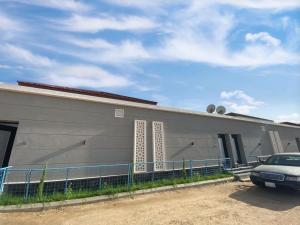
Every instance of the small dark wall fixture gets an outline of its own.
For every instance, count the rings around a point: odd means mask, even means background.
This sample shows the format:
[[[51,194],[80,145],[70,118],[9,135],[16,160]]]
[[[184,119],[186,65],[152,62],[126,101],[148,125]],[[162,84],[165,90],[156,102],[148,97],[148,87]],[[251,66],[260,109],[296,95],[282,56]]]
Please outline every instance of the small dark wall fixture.
[[[291,144],[292,143],[288,142],[284,150],[285,152]]]
[[[180,154],[181,154],[186,151],[192,146],[196,143],[192,142],[188,144],[180,149],[172,155],[171,154],[171,158],[178,156]]]
[[[51,158],[57,157],[57,156],[65,154],[65,153],[73,150],[80,147],[80,146],[85,145],[86,141],[87,140],[84,140],[79,142],[65,147],[57,150],[57,151],[51,153],[43,156],[32,161],[33,164],[38,164],[45,163],[47,161],[51,160]]]

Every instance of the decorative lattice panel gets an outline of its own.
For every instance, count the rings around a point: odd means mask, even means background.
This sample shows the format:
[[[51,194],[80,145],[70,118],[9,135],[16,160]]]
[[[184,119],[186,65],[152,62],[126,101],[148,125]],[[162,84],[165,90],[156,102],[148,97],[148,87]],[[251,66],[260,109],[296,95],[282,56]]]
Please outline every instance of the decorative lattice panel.
[[[146,172],[146,154],[147,156],[146,147],[146,121],[142,120],[135,120],[134,129],[134,172],[137,173],[142,172]]]
[[[164,129],[163,122],[152,121],[154,122],[152,122],[153,148],[153,155],[154,167],[154,171],[158,171],[165,170],[165,162],[164,164],[165,158],[165,146]]]

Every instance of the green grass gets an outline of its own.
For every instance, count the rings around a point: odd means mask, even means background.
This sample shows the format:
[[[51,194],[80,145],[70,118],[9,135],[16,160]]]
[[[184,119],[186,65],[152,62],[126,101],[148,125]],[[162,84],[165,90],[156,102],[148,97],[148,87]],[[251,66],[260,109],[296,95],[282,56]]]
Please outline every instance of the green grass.
[[[134,191],[160,187],[165,186],[181,184],[195,182],[225,178],[231,177],[233,175],[230,173],[219,173],[214,175],[202,176],[185,177],[177,178],[173,178],[158,180],[147,182],[142,182],[138,183],[134,182],[129,188],[127,185],[117,186],[111,186],[107,185],[98,190],[88,190],[84,189],[75,191],[70,187],[68,188],[67,193],[55,193],[47,195],[45,193],[42,197],[38,194],[35,196],[30,196],[25,203],[23,196],[15,196],[3,193],[0,197],[0,205],[17,205],[33,203],[41,203],[46,202],[61,201],[71,199],[76,199],[96,196],[105,195],[113,195],[124,192],[134,192]]]

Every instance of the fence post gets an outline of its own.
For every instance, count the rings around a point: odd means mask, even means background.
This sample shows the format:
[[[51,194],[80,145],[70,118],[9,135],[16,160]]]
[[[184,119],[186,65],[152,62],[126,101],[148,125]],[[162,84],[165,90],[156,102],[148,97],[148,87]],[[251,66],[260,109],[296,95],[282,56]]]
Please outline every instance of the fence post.
[[[100,174],[99,181],[99,188],[101,191],[102,187],[102,176]]]
[[[27,172],[26,177],[26,189],[24,199],[24,201],[28,201],[29,193],[30,182],[31,180],[32,169],[31,169]]]
[[[208,169],[207,160],[205,160],[205,175],[209,174],[208,173]]]
[[[129,163],[128,166],[128,177],[127,184],[129,188],[131,185],[131,175],[132,171],[131,167],[131,163]]]
[[[0,195],[3,193],[4,189],[4,185],[8,171],[8,167],[6,168],[0,169],[0,178],[1,176],[0,185]],[[1,174],[2,172],[2,176]]]
[[[173,170],[173,180],[175,176],[175,164],[174,159],[172,164]]]
[[[192,178],[193,172],[192,164],[192,160],[189,161],[190,173],[190,178]]]
[[[229,168],[231,172],[232,170],[233,164],[230,158],[226,158],[226,169],[227,169],[227,165],[229,161],[229,165],[228,166],[229,166],[228,170]]]
[[[65,183],[64,192],[66,195],[68,188],[68,182],[69,172],[69,168],[66,168],[66,174]]]
[[[151,182],[155,181],[154,180],[154,172],[155,166],[155,162],[153,162],[152,171],[151,178]]]

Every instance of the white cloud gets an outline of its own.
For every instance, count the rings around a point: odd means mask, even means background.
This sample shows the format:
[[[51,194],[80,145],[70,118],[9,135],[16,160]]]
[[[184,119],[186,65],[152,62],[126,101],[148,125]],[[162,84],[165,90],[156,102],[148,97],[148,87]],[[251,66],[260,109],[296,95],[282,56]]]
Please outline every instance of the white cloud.
[[[139,31],[152,29],[157,26],[153,21],[149,19],[144,17],[134,16],[129,16],[115,17],[107,16],[93,17],[89,16],[73,15],[72,17],[60,22],[57,28],[62,29],[67,31],[78,32],[82,32],[95,33],[100,31],[109,29],[112,30],[116,30],[123,31],[128,30],[135,31]]]
[[[51,81],[59,83],[63,82],[67,85],[90,85],[94,87],[124,87],[136,84],[121,74],[110,73],[98,66],[82,65],[71,65],[56,61],[41,54],[40,51],[32,52],[27,49],[19,47],[21,42],[36,46],[49,45],[51,41],[51,48],[58,53],[73,56],[65,60],[74,60],[84,62],[91,62],[95,64],[108,64],[116,67],[120,66],[125,69],[142,61],[185,61],[235,67],[252,67],[282,64],[300,64],[299,52],[287,47],[287,41],[278,39],[263,31],[259,33],[249,33],[246,26],[242,32],[246,40],[233,50],[231,40],[234,29],[238,28],[239,22],[238,14],[234,14],[235,10],[230,7],[224,8],[219,5],[223,4],[238,7],[262,9],[289,9],[297,6],[296,1],[272,1],[264,0],[260,1],[206,0],[201,1],[163,0],[144,1],[134,0],[129,1],[113,0],[109,2],[123,6],[144,9],[148,17],[135,14],[122,15],[106,13],[95,17],[94,11],[87,11],[91,8],[81,1],[71,0],[62,1],[56,0],[43,1],[39,0],[28,1],[24,0],[15,0],[15,2],[70,11],[72,16],[62,20],[59,18],[47,19],[48,14],[44,18],[46,22],[51,20],[60,32],[51,33],[51,24],[42,24],[38,28],[34,23],[30,25],[36,33],[28,35],[21,35],[8,43],[18,43],[18,45],[0,43],[0,50],[3,58],[9,58],[14,62],[23,65],[28,65],[39,69],[39,73],[46,74]],[[239,93],[226,100],[227,105],[236,111],[248,112],[258,107],[256,99],[250,100],[245,97],[233,100]],[[24,29],[22,24],[15,19],[0,12],[0,32],[5,29],[15,30]],[[127,31],[125,36],[116,35],[115,42],[106,41],[95,34],[83,34],[64,32],[66,31],[88,33],[96,33],[104,30]],[[150,46],[145,45],[139,39],[144,40],[144,35],[133,33],[138,31],[152,31],[151,36],[156,36]],[[68,45],[62,44],[61,35],[73,37],[64,41],[69,43]],[[299,35],[293,35],[295,40],[288,43],[299,44]],[[38,32],[47,33],[47,37],[41,38],[37,37]],[[149,86],[145,85],[138,90],[149,90]],[[28,16],[23,22],[29,21],[33,18]],[[289,19],[288,24],[293,24]],[[74,68],[82,73],[77,73]],[[162,10],[167,13],[161,14]],[[14,65],[8,61],[10,65]]]
[[[165,37],[163,45],[158,48],[158,58],[166,60],[199,62],[216,65],[236,67],[252,67],[283,64],[291,65],[300,63],[300,56],[298,52],[280,45],[280,40],[273,37],[266,32],[262,32],[257,34],[246,34],[246,41],[241,49],[235,50],[231,49],[229,43],[229,37],[233,29],[236,25],[236,18],[231,14],[223,13],[217,9],[201,5],[194,5],[187,9],[183,10],[182,14],[177,14],[173,19],[173,24],[168,26],[170,34]],[[199,14],[200,10],[204,13]],[[249,40],[253,43],[248,44]]]
[[[234,4],[235,1],[193,1],[189,2],[185,1],[152,1],[145,4],[135,0],[131,1],[125,1],[113,0],[112,4],[135,7],[139,8],[144,6],[163,8],[167,10],[171,3],[182,6],[180,9],[170,10],[167,15],[167,20],[159,20],[156,14],[156,10],[150,10],[151,15],[149,18],[141,16],[112,16],[108,14],[102,14],[98,16],[90,16],[88,13],[84,14],[74,14],[69,18],[61,21],[57,20],[53,20],[56,28],[65,31],[94,33],[109,29],[120,31],[127,31],[132,32],[149,30],[161,33],[158,41],[150,46],[144,46],[142,42],[135,40],[122,40],[117,43],[112,43],[98,37],[94,39],[76,38],[65,39],[70,43],[82,49],[79,49],[53,46],[51,50],[63,54],[72,56],[84,61],[114,65],[119,66],[119,64],[136,64],[142,61],[186,61],[200,63],[204,63],[221,66],[238,67],[255,67],[273,65],[289,65],[300,64],[300,54],[296,51],[294,46],[299,42],[299,38],[294,37],[295,41],[288,41],[294,45],[290,48],[284,43],[282,45],[280,40],[263,31],[259,33],[245,33],[245,41],[239,49],[231,49],[230,36],[234,28],[237,26],[238,20],[231,11],[221,10],[218,4]],[[235,4],[240,7],[241,3]],[[160,21],[158,25],[156,21]],[[156,18],[155,21],[151,18]]]
[[[281,23],[283,27],[283,28],[287,28],[289,25],[291,19],[289,18],[291,17],[285,16],[284,16],[280,18]]]
[[[226,4],[238,7],[246,8],[261,9],[283,10],[293,9],[298,8],[300,7],[300,3],[299,0],[284,0],[286,1],[278,0],[244,0],[240,1],[232,0],[217,0],[214,2],[221,4]]]
[[[99,48],[104,49],[112,49],[116,46],[111,43],[105,40],[99,38],[95,39],[81,39],[69,37],[66,37],[65,39],[67,42],[82,48],[88,48],[95,49]]]
[[[128,1],[120,0],[105,0],[109,3],[127,7],[133,7],[145,10],[150,8],[153,9],[159,9],[166,5],[175,4],[181,4],[181,5],[190,3],[204,6],[207,5],[229,5],[234,7],[243,8],[247,8],[265,10],[286,10],[298,8],[300,7],[300,3],[299,0],[284,0],[286,1],[278,0],[244,0],[240,1],[234,0],[200,0],[202,1],[196,0],[189,1],[183,0],[172,0],[174,1],[166,0],[154,0],[150,1],[132,0],[126,0]]]
[[[236,90],[231,92],[222,91],[220,95],[221,99],[223,100],[223,104],[224,104],[230,109],[234,112],[239,113],[246,114],[250,113],[250,111],[255,109],[259,106],[263,105],[264,103],[265,102],[255,100],[254,98],[246,94],[244,91],[240,90]]]
[[[20,27],[19,23],[18,23],[14,20],[6,15],[4,13],[0,12],[0,30],[19,30],[20,28]]]
[[[12,66],[1,64],[0,65],[0,69],[10,69],[11,67]]]
[[[244,46],[239,49],[234,50],[229,47],[229,38],[233,30],[237,25],[238,21],[233,14],[224,12],[219,6],[220,4],[231,5],[237,7],[264,9],[277,9],[280,5],[282,9],[288,9],[293,6],[297,6],[299,1],[289,1],[285,2],[264,0],[260,1],[237,1],[225,0],[205,1],[193,1],[189,2],[183,1],[176,1],[172,3],[176,5],[180,4],[181,8],[175,11],[168,11],[168,20],[159,27],[165,35],[162,35],[161,45],[146,49],[151,56],[144,59],[154,59],[170,61],[186,61],[233,67],[254,67],[285,64],[291,65],[300,63],[300,54],[292,48],[288,48],[284,45],[281,45],[281,40],[277,39],[266,32],[254,33],[246,33]],[[132,1],[125,1],[113,0],[111,3],[129,7],[143,8],[152,7],[151,13],[156,14],[156,10],[167,9],[170,3],[158,0],[150,2],[147,6],[143,6],[142,2],[134,0]]]
[[[5,44],[4,46],[0,47],[0,52],[4,53],[2,57],[7,57],[21,64],[25,64],[34,66],[39,67],[48,67],[52,66],[56,63],[47,57],[36,54],[33,53],[26,49],[10,44]]]
[[[21,35],[20,33],[25,30],[26,26],[27,25],[25,25],[17,20],[17,19],[7,15],[7,14],[1,11],[0,12],[0,41],[7,41],[12,39],[17,38]],[[1,42],[0,44],[1,46]]]
[[[218,8],[202,3],[197,2],[185,8],[180,11],[176,11],[175,15],[170,14],[166,29],[169,33],[165,38],[162,46],[157,47],[156,57],[161,59],[175,61],[187,61],[217,65],[235,67],[256,67],[260,66],[284,64],[291,65],[300,63],[300,56],[298,52],[280,45],[280,40],[273,37],[266,32],[262,32],[257,34],[246,34],[247,42],[239,49],[234,50],[230,48],[229,42],[229,38],[232,31],[236,26],[237,20],[233,14],[225,13]],[[248,42],[251,40],[250,45]],[[199,11],[203,12],[199,14]]]
[[[90,9],[91,7],[88,5],[76,0],[11,0],[11,2],[15,2],[24,4],[40,6],[41,7],[53,8],[56,9],[70,11],[77,11],[81,12],[82,11],[86,11]]]
[[[153,56],[143,45],[141,42],[133,40],[125,40],[120,43],[112,43],[99,38],[95,39],[88,39],[88,40],[69,37],[64,40],[68,43],[79,47],[78,49],[63,49],[51,46],[39,46],[49,50],[54,51],[63,54],[78,58],[82,60],[95,63],[99,63],[110,64],[115,66],[119,66],[125,64],[131,64],[139,62],[142,60],[151,59]]]
[[[90,87],[94,88],[113,87],[125,87],[135,84],[124,76],[111,74],[107,71],[95,66],[79,65],[73,65],[69,66],[61,66],[53,71],[50,71],[41,79],[53,84],[70,86],[75,87]]]
[[[52,60],[47,57],[33,53],[27,49],[7,44],[0,48],[0,52],[2,51],[4,55],[14,62],[18,63],[22,65],[27,65],[31,66],[31,70],[32,74],[30,76],[38,80],[48,83],[58,84],[63,85],[77,87],[79,86],[84,87],[91,87],[95,88],[106,87],[125,87],[133,85],[137,85],[125,76],[120,75],[111,73],[97,66],[88,65],[84,65],[72,64],[74,65],[63,64],[54,60]]]
[[[280,122],[285,122],[300,123],[300,114],[298,113],[290,113],[292,114],[283,115],[279,115],[275,120],[275,121]]]
[[[248,32],[245,36],[245,40],[251,42],[261,41],[269,45],[278,46],[281,44],[281,41],[278,39],[272,36],[267,32],[261,32],[257,33],[253,33],[255,34],[249,33]]]
[[[125,7],[131,7],[144,9],[145,8],[153,8],[159,6],[163,5],[161,4],[166,4],[161,0],[144,1],[138,0],[126,0],[128,1],[120,0],[106,0],[107,3],[118,5]],[[165,0],[165,1],[166,3],[167,1]]]
[[[116,45],[111,48],[107,49],[107,51],[99,51],[94,54],[93,54],[97,62],[97,58],[98,58],[100,62],[115,63],[126,62],[136,60],[142,60],[150,58],[151,56],[149,53],[143,46],[140,42],[136,41],[133,41],[127,40],[118,45]]]

